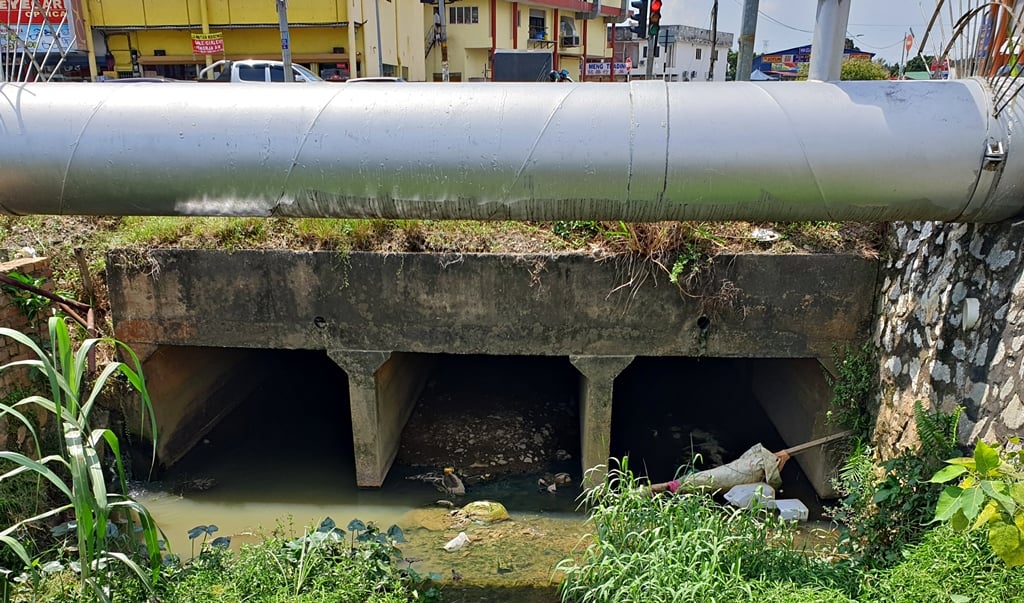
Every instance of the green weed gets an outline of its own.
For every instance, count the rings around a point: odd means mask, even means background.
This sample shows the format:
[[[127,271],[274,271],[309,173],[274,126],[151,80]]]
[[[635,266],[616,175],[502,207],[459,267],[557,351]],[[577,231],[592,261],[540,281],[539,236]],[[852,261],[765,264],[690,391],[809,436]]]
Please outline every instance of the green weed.
[[[556,570],[566,574],[560,588],[563,601],[585,602],[714,601],[749,602],[766,600],[758,597],[767,592],[788,591],[806,593],[790,600],[816,601],[820,600],[849,601],[839,586],[850,580],[850,576],[819,559],[793,548],[792,526],[762,512],[724,508],[704,494],[651,495],[628,469],[628,459],[624,459],[620,467],[609,470],[608,479],[585,494],[583,500],[593,527],[587,546],[559,564]]]
[[[142,417],[150,419],[149,426],[155,442],[156,425],[138,358],[128,346],[113,339],[88,339],[75,349],[64,320],[51,316],[49,323],[50,354],[45,352],[27,336],[8,328],[0,328],[0,337],[7,337],[32,350],[36,358],[11,362],[0,367],[0,372],[19,366],[31,367],[43,373],[50,397],[34,395],[0,406],[0,414],[17,421],[29,431],[36,446],[31,456],[13,451],[0,451],[0,458],[16,466],[0,476],[1,482],[26,474],[33,474],[48,481],[66,501],[53,508],[20,520],[0,532],[0,541],[16,554],[34,581],[41,567],[65,568],[60,558],[44,565],[30,553],[21,540],[24,533],[35,524],[70,515],[72,519],[53,528],[54,536],[70,535],[73,544],[65,550],[74,552],[68,564],[78,576],[79,596],[84,600],[110,601],[111,566],[119,564],[132,572],[145,587],[149,588],[160,565],[157,527],[148,511],[129,497],[117,436],[108,429],[93,427],[90,415],[104,386],[113,375],[119,374],[141,395]],[[50,413],[63,432],[59,453],[43,455],[35,425],[28,414],[37,409]],[[90,385],[86,382],[89,351],[101,344],[119,348],[132,359],[132,365],[116,362],[108,364]],[[102,449],[115,466],[118,491],[109,490],[100,455]],[[117,520],[133,527],[137,521],[140,535],[131,530],[124,534],[116,525]],[[143,540],[142,565],[136,551],[137,537]]]
[[[918,541],[926,531],[933,516],[940,487],[928,480],[948,456],[956,451],[955,440],[957,413],[949,414],[925,411],[919,400],[914,406],[918,432],[931,434],[922,440],[922,446],[916,450],[907,450],[889,460],[877,461],[873,456],[873,450],[859,442],[841,469],[835,488],[843,497],[830,513],[840,526],[839,547],[852,564],[878,568],[891,566],[901,560],[903,548]]]

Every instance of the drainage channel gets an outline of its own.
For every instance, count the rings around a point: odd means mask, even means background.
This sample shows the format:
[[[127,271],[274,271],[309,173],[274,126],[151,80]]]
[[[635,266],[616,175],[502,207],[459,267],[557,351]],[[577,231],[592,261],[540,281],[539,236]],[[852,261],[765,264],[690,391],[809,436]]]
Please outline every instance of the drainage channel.
[[[187,558],[191,545],[185,534],[196,525],[215,524],[237,544],[257,539],[283,522],[295,531],[329,516],[343,527],[352,519],[404,527],[409,542],[401,547],[407,563],[421,573],[438,572],[448,581],[444,588],[502,588],[502,600],[553,601],[552,569],[579,544],[586,528],[576,503],[581,479],[579,373],[565,357],[453,355],[432,355],[431,370],[404,426],[394,463],[380,489],[357,489],[346,373],[321,351],[260,351],[261,383],[156,483],[144,484],[138,494],[155,515],[175,551]],[[632,467],[643,467],[655,482],[668,479],[697,452],[708,465],[730,460],[756,441],[776,450],[784,445],[759,401],[759,374],[785,374],[772,362],[802,362],[753,359],[636,358],[615,380],[610,446],[612,456],[630,455]],[[456,506],[479,499],[502,502],[512,519],[490,527],[453,525],[449,510],[437,503],[447,497],[430,482],[446,467],[454,467],[467,483],[467,495],[451,499]],[[790,464],[784,473],[786,495],[817,502],[798,464]],[[469,548],[449,554],[441,547],[461,530],[475,540]],[[464,578],[458,586],[450,582],[452,569]]]

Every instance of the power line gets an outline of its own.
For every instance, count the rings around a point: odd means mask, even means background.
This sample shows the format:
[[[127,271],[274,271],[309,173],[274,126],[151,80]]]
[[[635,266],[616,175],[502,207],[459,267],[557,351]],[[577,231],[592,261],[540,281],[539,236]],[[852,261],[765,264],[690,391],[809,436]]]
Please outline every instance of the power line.
[[[785,28],[802,33],[813,34],[813,30],[806,30],[795,27],[782,22],[761,10],[759,8],[758,13],[759,15],[776,24]],[[738,0],[733,0],[734,3],[742,7],[742,3]]]

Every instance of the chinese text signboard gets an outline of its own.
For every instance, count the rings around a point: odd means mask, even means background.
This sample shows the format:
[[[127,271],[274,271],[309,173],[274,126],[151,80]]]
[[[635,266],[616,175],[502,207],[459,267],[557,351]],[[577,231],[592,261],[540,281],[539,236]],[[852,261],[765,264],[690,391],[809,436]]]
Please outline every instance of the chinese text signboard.
[[[192,42],[193,54],[200,55],[207,55],[220,54],[224,52],[224,46],[222,33],[211,33],[207,34],[191,34]]]

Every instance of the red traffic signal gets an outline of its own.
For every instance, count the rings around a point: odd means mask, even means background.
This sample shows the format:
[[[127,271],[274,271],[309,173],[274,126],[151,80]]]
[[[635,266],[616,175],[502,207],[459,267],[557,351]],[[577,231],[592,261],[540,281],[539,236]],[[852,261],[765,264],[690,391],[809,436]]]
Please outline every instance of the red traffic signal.
[[[661,11],[663,2],[660,0],[651,0],[649,8],[648,21],[649,25],[648,36],[656,39],[660,30]]]

